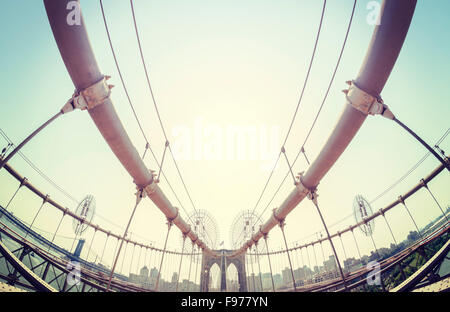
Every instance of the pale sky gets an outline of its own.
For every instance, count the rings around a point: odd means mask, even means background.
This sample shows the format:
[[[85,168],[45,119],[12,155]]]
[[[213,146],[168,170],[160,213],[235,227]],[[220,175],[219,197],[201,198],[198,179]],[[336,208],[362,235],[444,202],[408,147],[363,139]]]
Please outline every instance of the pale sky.
[[[312,51],[323,1],[150,1],[136,0],[134,5],[143,48],[159,109],[172,146],[180,141],[180,128],[191,131],[191,149],[195,150],[194,131],[213,131],[199,134],[204,145],[226,153],[236,147],[219,135],[229,127],[255,127],[258,139],[256,159],[240,159],[236,156],[209,159],[202,152],[191,159],[179,158],[178,163],[196,208],[208,211],[215,219],[226,249],[230,247],[230,229],[235,216],[244,210],[253,209],[269,174],[270,161],[261,161],[260,142],[267,143],[267,129],[274,129],[272,152],[278,153],[298,101]],[[59,109],[72,94],[74,88],[58,51],[41,1],[10,1],[0,13],[3,56],[0,60],[2,100],[0,127],[16,144]],[[124,228],[133,208],[135,188],[130,177],[112,153],[87,113],[77,111],[61,117],[23,148],[23,153],[59,185],[80,201],[87,193],[95,196],[98,211],[93,221],[122,235],[123,230],[107,222],[105,218]],[[432,145],[449,129],[449,64],[450,45],[448,31],[450,24],[447,14],[450,4],[446,0],[418,2],[412,24],[399,58],[382,94],[385,101],[396,115]],[[351,214],[354,195],[361,194],[370,201],[402,176],[426,153],[425,149],[390,120],[370,116],[348,148],[318,186],[319,203],[327,223],[332,224]],[[352,0],[329,0],[327,4],[322,30],[310,78],[293,128],[285,147],[290,161],[294,159],[318,109],[337,60],[353,4]],[[113,42],[126,85],[152,147],[160,160],[164,149],[164,140],[147,87],[134,31],[129,1],[105,0],[104,5]],[[366,23],[368,1],[358,1],[352,27],[342,61],[324,108],[305,148],[310,161],[315,158],[328,137],[345,104],[344,94],[345,81],[356,78],[375,27]],[[101,71],[112,76],[114,106],[132,141],[141,154],[145,143],[125,97],[107,39],[98,1],[81,1],[82,10],[92,46]],[[159,247],[163,246],[166,230],[165,217],[147,198],[139,206],[131,228],[132,235],[140,241],[152,241]],[[315,239],[314,233],[323,229],[318,216],[309,200],[304,200],[286,219],[286,234],[290,243]],[[372,205],[373,211],[383,207],[408,190],[439,164],[431,156],[401,183]],[[18,156],[9,163],[36,186],[62,204],[74,210],[76,205],[41,177]],[[441,213],[424,189],[406,203],[420,227]],[[42,202],[29,192],[22,189],[9,208],[26,222],[30,222]],[[388,217],[399,241],[414,227],[403,207],[396,207]],[[193,210],[170,157],[166,157],[163,169],[188,212]],[[443,172],[429,185],[444,209],[450,201],[448,172]],[[256,211],[261,213],[286,173],[287,165],[282,158]],[[36,227],[53,233],[61,215],[48,206],[37,219]],[[19,185],[2,169],[0,175],[0,203],[4,206]],[[379,248],[393,242],[384,223],[380,220],[375,223],[374,238]],[[293,186],[289,178],[263,216],[264,221],[292,190]],[[182,242],[177,228],[170,235],[169,248],[179,250]],[[280,232],[276,227],[271,234],[270,246],[274,249],[282,247]],[[348,255],[357,256],[352,237],[344,237]],[[66,219],[59,234],[73,238],[70,221]],[[363,254],[371,249],[370,240],[355,232],[361,241]],[[174,205],[179,205],[163,180],[159,185]],[[306,170],[308,164],[301,158],[294,167],[295,173]],[[355,222],[351,217],[331,228],[332,232]],[[94,251],[100,252],[105,238],[101,237],[94,242]],[[148,155],[145,162],[149,168],[157,170],[155,162]],[[70,247],[71,240],[58,237],[57,243]],[[450,141],[447,137],[440,147],[448,153]],[[112,259],[114,244],[107,251]],[[88,243],[93,231],[85,233]],[[1,138],[0,146],[7,145]]]

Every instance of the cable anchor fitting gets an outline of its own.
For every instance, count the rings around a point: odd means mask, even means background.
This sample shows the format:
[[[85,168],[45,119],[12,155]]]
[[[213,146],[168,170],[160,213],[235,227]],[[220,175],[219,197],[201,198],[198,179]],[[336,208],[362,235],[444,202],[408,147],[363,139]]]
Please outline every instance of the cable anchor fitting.
[[[174,217],[167,217],[167,223],[169,227],[170,228],[173,224],[174,220],[177,219],[178,215],[179,217],[179,208],[175,207],[174,208],[176,209],[176,213]]]
[[[146,197],[146,193],[143,188],[136,187],[137,190],[135,194],[136,196],[136,204],[139,204],[142,199]]]
[[[157,189],[157,185],[159,181],[159,180],[156,179],[156,174],[155,170],[151,170],[150,168],[150,173],[152,177],[152,179],[150,183],[146,186],[143,188],[148,196],[150,196],[154,193],[155,193]]]
[[[299,193],[304,194],[304,196],[311,200],[316,206],[317,204],[317,198],[318,196],[316,188],[312,189],[307,188],[303,183],[301,179],[303,175],[304,172],[300,172],[296,177],[296,182],[295,184],[299,192]]]
[[[348,104],[352,105],[356,109],[366,115],[380,115],[386,118],[391,119],[395,118],[394,114],[390,110],[388,106],[387,106],[379,95],[375,96],[363,90],[356,85],[355,81],[345,81],[349,85],[349,89],[342,90],[346,97]]]
[[[112,77],[107,75],[104,76],[98,81],[84,89],[80,90],[76,90],[72,96],[61,109],[61,113],[64,114],[72,111],[76,109],[85,110],[89,110],[94,108],[99,105],[103,104],[110,96],[111,90],[115,85],[109,85],[105,82]]]
[[[273,211],[273,217],[277,222],[281,229],[283,230],[285,225],[285,219],[283,218],[279,218],[276,214],[277,208],[274,208]]]

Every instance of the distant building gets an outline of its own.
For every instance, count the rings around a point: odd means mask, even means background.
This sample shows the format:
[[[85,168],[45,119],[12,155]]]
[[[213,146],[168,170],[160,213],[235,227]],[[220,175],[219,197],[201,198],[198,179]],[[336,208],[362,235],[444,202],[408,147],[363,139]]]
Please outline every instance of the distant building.
[[[334,255],[330,255],[328,260],[324,261],[324,265],[325,271],[332,271],[337,270],[337,264],[336,259]]]
[[[362,260],[356,259],[352,257],[353,258],[349,258],[345,260],[344,261],[344,270],[348,272],[354,271],[355,270],[359,268],[363,265],[361,261]]]
[[[272,289],[272,285],[271,274],[269,273],[265,273],[261,275],[263,276],[262,277],[263,289],[266,290],[270,290]]]
[[[176,284],[178,280],[178,276],[177,272],[173,272],[172,279],[171,277],[171,282],[174,284]]]
[[[286,268],[282,270],[282,274],[283,282],[284,285],[292,284],[292,274],[290,268],[287,268],[286,266]]]
[[[150,271],[150,278],[157,278],[158,276],[158,271],[154,266]]]
[[[299,280],[305,280],[306,278],[305,269],[303,268],[296,268],[298,269],[294,270],[294,277],[296,281]]]
[[[261,276],[258,274],[259,275],[255,276],[255,280],[256,284],[255,291],[259,292],[264,291],[261,288]]]
[[[276,288],[278,288],[282,286],[283,284],[283,280],[281,274],[277,274],[273,275],[273,276],[275,287]]]
[[[141,268],[140,272],[140,276],[146,279],[147,279],[149,275],[149,271],[147,267],[148,266],[145,266]]]

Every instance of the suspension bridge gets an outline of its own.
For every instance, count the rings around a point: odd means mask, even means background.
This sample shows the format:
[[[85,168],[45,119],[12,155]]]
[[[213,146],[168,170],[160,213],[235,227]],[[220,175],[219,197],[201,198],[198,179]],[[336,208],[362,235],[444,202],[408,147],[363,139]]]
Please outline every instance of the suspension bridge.
[[[398,58],[413,19],[416,0],[386,0],[381,4],[379,24],[375,27],[364,60],[356,77],[346,82],[348,87],[342,94],[343,111],[320,151],[314,159],[308,156],[306,146],[335,80],[354,20],[357,0],[353,1],[337,59],[318,109],[295,158],[290,160],[286,147],[307,89],[326,15],[327,1],[323,1],[311,55],[298,101],[273,166],[255,205],[235,217],[231,231],[232,249],[222,248],[216,219],[212,210],[197,208],[174,151],[152,87],[134,2],[130,0],[132,23],[147,89],[164,141],[162,155],[158,157],[130,94],[113,41],[113,34],[103,2],[99,0],[101,17],[112,56],[125,97],[145,144],[143,152],[139,153],[121,121],[112,101],[113,86],[108,83],[111,77],[102,73],[94,55],[79,1],[44,0],[43,2],[53,36],[64,64],[76,90],[55,114],[20,143],[12,141],[6,130],[1,129],[0,134],[6,143],[0,157],[0,172],[12,184],[17,185],[7,201],[0,204],[0,291],[85,292],[206,292],[210,291],[269,292],[379,291],[388,292],[423,291],[447,291],[450,277],[448,267],[450,218],[448,203],[442,203],[433,189],[438,177],[448,176],[450,165],[449,157],[441,147],[450,132],[449,128],[431,145],[405,124],[384,101],[381,95]],[[90,194],[81,202],[61,187],[22,152],[22,148],[51,123],[74,110],[87,111],[98,131],[135,185],[135,201],[130,202],[131,214],[119,225],[95,213],[106,222],[101,226],[93,222],[95,202]],[[342,156],[368,117],[391,120],[416,141],[426,153],[413,167],[371,201],[365,200],[363,196],[355,196],[353,213],[334,224],[329,224],[320,199],[322,180]],[[136,216],[146,200],[166,218],[166,232],[158,238],[138,235],[132,231]],[[311,202],[322,226],[308,237],[291,239],[289,232],[296,224],[293,213],[305,201]],[[392,190],[422,164],[430,155],[435,162],[434,169],[382,208],[372,211],[372,204]],[[24,176],[10,161],[19,156],[40,176],[77,206],[76,210],[68,208]],[[279,164],[285,161],[288,169],[275,193],[261,211],[257,211]],[[423,193],[427,196],[425,208],[434,218],[425,226],[420,226],[411,204]],[[170,159],[192,211],[187,209],[165,169]],[[391,243],[389,248],[380,247],[374,236],[375,224],[382,224]],[[51,210],[58,217],[52,220],[55,229],[41,229],[35,221]],[[274,199],[288,180],[292,180],[291,192],[275,207]],[[407,237],[399,236],[395,229],[399,225],[390,218],[395,213],[410,230]],[[40,203],[37,210],[28,209],[29,202],[18,202],[23,191]],[[176,232],[181,248],[169,247],[169,235]],[[294,167],[301,157],[307,165],[306,170],[296,175]],[[61,229],[71,222],[76,236],[61,235]],[[151,157],[156,167],[149,168],[145,160]],[[17,206],[27,206],[20,214],[15,210]],[[83,235],[87,230],[93,234],[89,239]],[[351,217],[356,221],[341,225]],[[355,258],[350,250],[358,251]]]

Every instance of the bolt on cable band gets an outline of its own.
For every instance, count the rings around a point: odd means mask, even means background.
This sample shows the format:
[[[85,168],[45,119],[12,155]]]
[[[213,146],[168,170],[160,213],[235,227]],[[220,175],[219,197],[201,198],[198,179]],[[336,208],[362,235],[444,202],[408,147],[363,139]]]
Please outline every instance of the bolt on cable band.
[[[110,76],[103,76],[100,80],[86,88],[81,90],[76,90],[69,101],[65,104],[61,110],[62,114],[69,112],[77,108],[81,110],[89,110],[94,108],[99,105],[103,104],[110,96],[113,85],[109,85],[105,82],[112,77]]]
[[[363,90],[363,89],[356,85],[355,81],[345,81],[350,87],[346,90],[342,90],[346,95],[347,102],[355,108],[361,112],[366,115],[374,115],[379,114],[389,119],[395,119],[394,115],[384,103],[380,95],[375,96]]]

